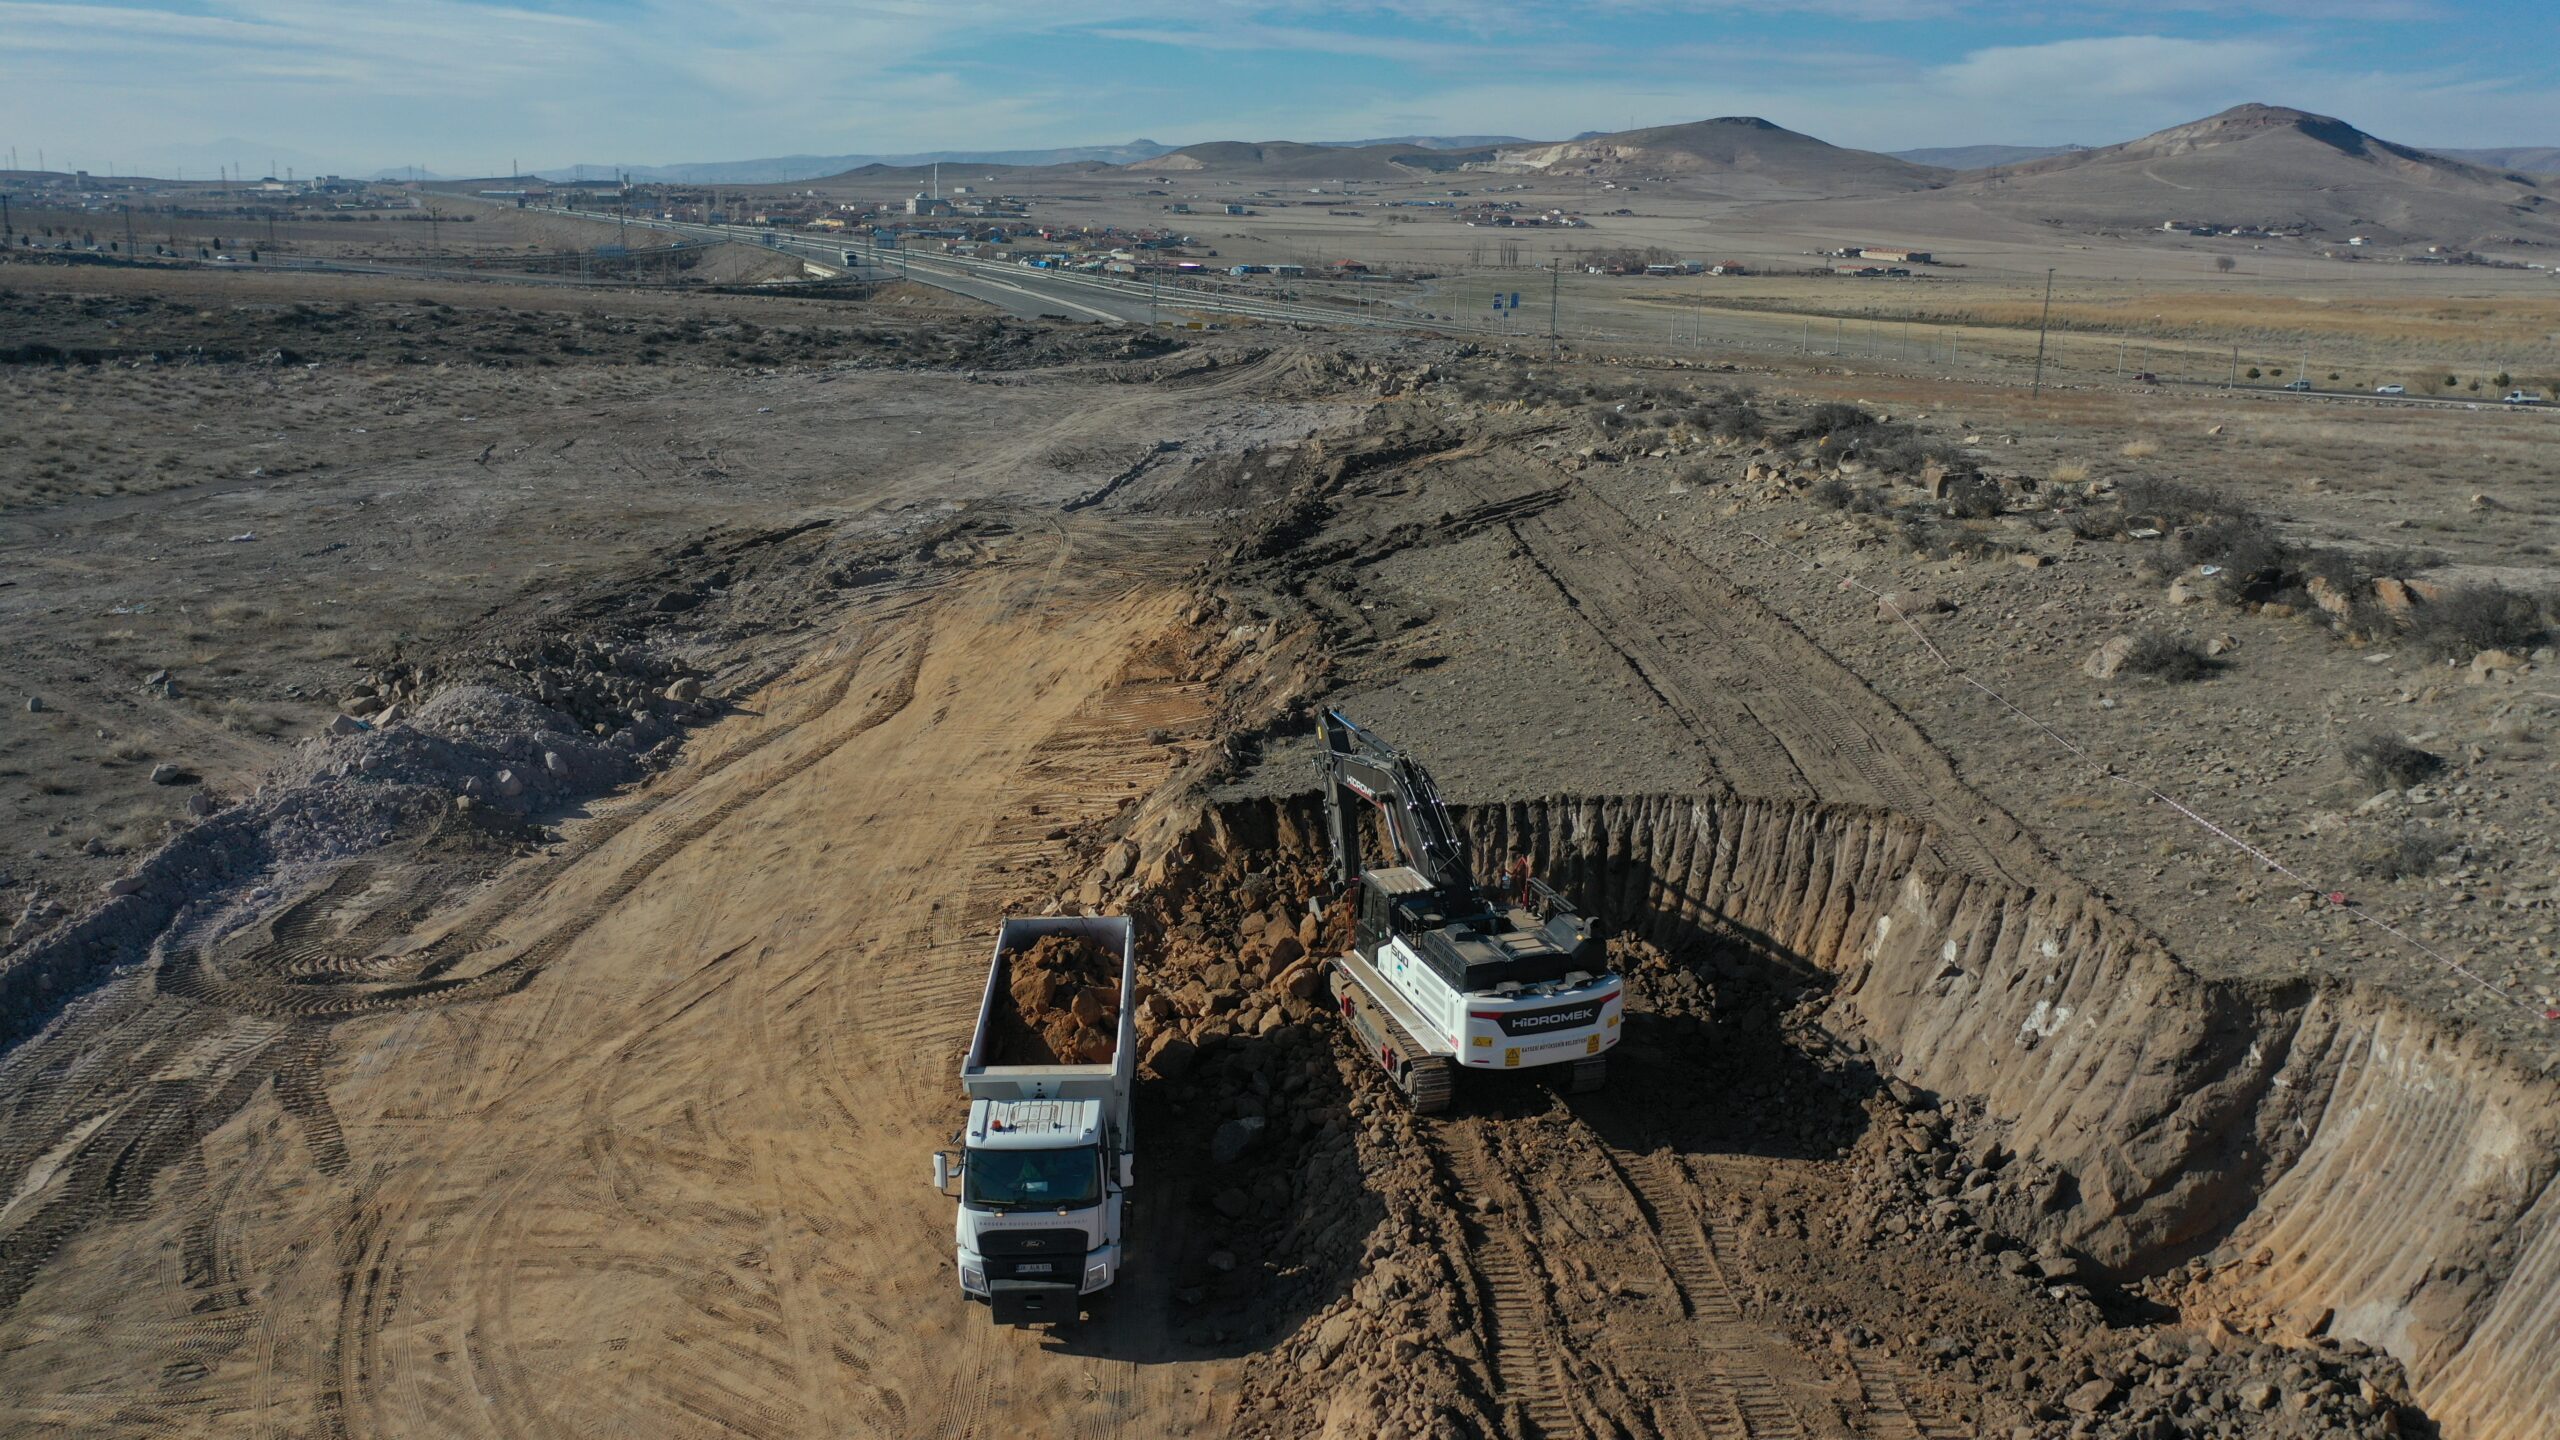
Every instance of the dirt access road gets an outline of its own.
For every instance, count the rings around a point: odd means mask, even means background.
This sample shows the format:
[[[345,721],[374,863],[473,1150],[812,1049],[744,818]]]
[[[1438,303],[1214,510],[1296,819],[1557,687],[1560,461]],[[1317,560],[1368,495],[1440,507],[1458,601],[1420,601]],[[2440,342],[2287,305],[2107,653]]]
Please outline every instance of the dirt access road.
[[[1078,1355],[996,1328],[949,1292],[947,1208],[922,1191],[1000,904],[1021,894],[1056,828],[1107,819],[1178,754],[1147,737],[1197,733],[1201,693],[1150,656],[1178,611],[1183,535],[1112,536],[1072,525],[1042,534],[942,591],[855,608],[814,658],[696,743],[701,759],[571,829],[557,859],[410,936],[369,917],[404,893],[393,868],[314,912],[279,943],[226,948],[195,975],[157,977],[173,1059],[103,1118],[171,1167],[154,1205],[114,1172],[72,1167],[22,1183],[8,1219],[74,1203],[67,1186],[104,1185],[134,1221],[88,1229],[31,1279],[0,1340],[8,1427],[102,1434],[151,1431],[373,1434],[1181,1434],[1211,1417],[1215,1363],[1160,1364],[1161,1329],[1134,1315],[1112,1331],[1117,1350]],[[539,982],[482,1003],[366,1001],[371,958],[474,933],[476,971],[532,956]],[[135,1122],[167,1096],[210,1107],[233,1083],[256,1085],[281,1053],[303,1055],[302,1079],[260,1088],[181,1158],[185,1135]],[[95,1099],[86,1086],[60,1086],[57,1104]]]

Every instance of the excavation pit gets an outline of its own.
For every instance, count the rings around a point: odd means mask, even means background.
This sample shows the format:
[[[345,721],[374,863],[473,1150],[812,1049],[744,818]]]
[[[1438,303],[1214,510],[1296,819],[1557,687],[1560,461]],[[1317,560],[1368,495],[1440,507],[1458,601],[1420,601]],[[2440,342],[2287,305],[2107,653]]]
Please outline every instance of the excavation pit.
[[[1504,1297],[1466,1257],[1519,1247],[1495,1277],[1533,1271],[1545,1321],[1511,1314],[1511,1329],[1572,1321],[1576,1286],[1602,1291],[1597,1313],[1667,1303],[1694,1316],[1731,1303],[1768,1330],[1836,1353],[1763,1366],[1801,1417],[1827,1394],[1854,1434],[1895,1401],[1951,1425],[2086,1419],[2093,1434],[2210,1434],[2224,1406],[2248,1412],[2253,1433],[2535,1435],[2560,1395],[2540,1358],[2560,1349],[2560,1242],[2550,1188],[2554,1110],[2547,1086],[2384,996],[2337,984],[2208,982],[2092,895],[2025,891],[1945,871],[1914,824],[1880,811],[1678,796],[1569,797],[1458,809],[1476,857],[1520,852],[1614,939],[1637,1005],[1606,1092],[1567,1100],[1514,1085],[1465,1088],[1448,1122],[1407,1118],[1335,1031],[1364,1169],[1407,1249],[1448,1256],[1459,1402],[1499,1429],[1538,1430],[1537,1404],[1585,1405],[1649,1424],[1632,1386],[1532,1385],[1524,1402],[1503,1359]],[[1312,796],[1219,803],[1174,855],[1161,918],[1197,948],[1219,942],[1193,898],[1217,886],[1316,887],[1323,824]],[[1669,1255],[1667,1296],[1630,1274],[1595,1274],[1586,1240],[1622,1229]],[[1876,1260],[1874,1300],[1819,1274],[1825,1250]],[[1463,1233],[1444,1244],[1398,1201],[1439,1196],[1459,1209]],[[1594,1166],[1617,1169],[1625,1204],[1537,1178]],[[1979,1290],[1979,1305],[1934,1333],[1897,1324]],[[1701,1242],[1726,1296],[1700,1295],[1678,1256]],[[1922,1260],[1960,1267],[1934,1288],[1910,1280]],[[1414,1258],[1372,1238],[1362,1264]],[[1403,1147],[1429,1156],[1429,1178],[1398,1168]],[[1714,1391],[1713,1365],[1669,1388]],[[1624,1359],[1591,1363],[1597,1373],[1647,1374]],[[1363,1292],[1356,1272],[1315,1288]],[[1976,1285],[1996,1270],[2027,1286]]]

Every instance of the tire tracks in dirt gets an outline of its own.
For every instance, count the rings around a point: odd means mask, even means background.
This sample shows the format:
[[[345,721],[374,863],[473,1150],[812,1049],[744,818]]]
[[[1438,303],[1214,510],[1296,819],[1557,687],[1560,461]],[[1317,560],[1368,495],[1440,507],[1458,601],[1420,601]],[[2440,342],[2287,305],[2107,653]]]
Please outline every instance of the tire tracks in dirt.
[[[1560,599],[1631,672],[1677,722],[1707,746],[1725,784],[1739,793],[1863,805],[1902,813],[1930,827],[1933,847],[1951,868],[2005,883],[2032,884],[2048,867],[2021,825],[1966,786],[1942,751],[1852,671],[1701,558],[1660,538],[1586,483],[1568,479],[1554,498],[1500,522]],[[1550,494],[1554,487],[1520,491],[1462,465],[1444,469],[1483,508]]]

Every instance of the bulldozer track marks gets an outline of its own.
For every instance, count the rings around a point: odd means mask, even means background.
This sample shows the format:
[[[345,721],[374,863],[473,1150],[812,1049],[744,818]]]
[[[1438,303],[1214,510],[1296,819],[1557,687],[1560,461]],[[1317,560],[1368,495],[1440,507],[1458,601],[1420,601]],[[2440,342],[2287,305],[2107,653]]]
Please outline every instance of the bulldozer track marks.
[[[1534,1257],[1533,1241],[1512,1220],[1488,1218],[1476,1208],[1481,1197],[1495,1197],[1495,1163],[1483,1153],[1483,1138],[1474,1122],[1462,1120],[1440,1124],[1432,1133],[1437,1153],[1449,1178],[1460,1269],[1474,1278],[1478,1311],[1487,1334],[1487,1364],[1496,1406],[1516,1406],[1534,1440],[1569,1440],[1589,1434],[1570,1399],[1561,1358],[1565,1342]]]
[[[1960,1440],[1968,1431],[1912,1397],[1907,1373],[1882,1355],[1853,1360],[1866,1414],[1846,1430],[1833,1402],[1846,1380],[1838,1364],[1807,1353],[1748,1313],[1726,1267],[1699,1178],[1677,1153],[1611,1144],[1560,1099],[1530,1113],[1461,1114],[1423,1123],[1449,1192],[1444,1242],[1459,1273],[1469,1278],[1493,1404],[1507,1425],[1542,1440],[1591,1434],[1648,1433],[1679,1440]],[[1614,1327],[1596,1354],[1582,1347],[1576,1316],[1589,1304],[1643,1307],[1641,1298],[1601,1300],[1586,1284],[1569,1280],[1546,1259],[1540,1237],[1549,1226],[1587,1227],[1598,1215],[1613,1236],[1633,1223],[1629,1297],[1658,1293],[1659,1280],[1670,1282],[1660,1321],[1634,1318]],[[1569,1168],[1591,1179],[1583,1193],[1532,1196],[1509,1182],[1503,1147],[1559,1144],[1588,1157]],[[1561,1297],[1557,1284],[1584,1295],[1580,1303]]]
[[[1928,741],[1911,721],[1795,626],[1713,570],[1706,570],[1692,589],[1705,592],[1689,609],[1707,620],[1716,652],[1734,657],[1748,673],[1779,677],[1776,683],[1749,692],[1752,712],[1789,750],[1800,753],[1799,771],[1810,778],[1830,777],[1866,787],[1870,794],[1819,794],[1813,798],[1864,800],[1928,825],[1933,847],[1955,868],[1989,879],[2016,883],[2022,828],[1963,783],[1942,751]],[[1628,555],[1648,549],[1663,559],[1669,572],[1699,574],[1702,557],[1647,530],[1616,504],[1587,490],[1587,513],[1603,517]],[[2012,854],[2005,858],[1984,835],[2000,836]],[[1849,697],[1848,705],[1816,699],[1816,694]],[[1833,683],[1817,686],[1813,681],[1827,674]]]
[[[1975,1430],[1911,1396],[1907,1387],[1907,1377],[1896,1362],[1884,1357],[1855,1351],[1847,1359],[1857,1379],[1870,1430],[1877,1440],[1973,1440]]]
[[[1767,1337],[1749,1323],[1719,1259],[1706,1221],[1695,1205],[1695,1189],[1676,1159],[1659,1153],[1639,1153],[1600,1144],[1612,1172],[1634,1198],[1695,1331],[1696,1352],[1707,1357],[1712,1368],[1707,1383],[1686,1386],[1685,1405],[1711,1437],[1746,1437],[1750,1440],[1802,1440],[1809,1431],[1760,1356]],[[1696,1353],[1682,1368],[1695,1368]]]
[[[1704,745],[1724,783],[1742,793],[1862,804],[1896,811],[1928,826],[1933,848],[1955,869],[2012,884],[2041,871],[2041,860],[2015,821],[1973,791],[1911,721],[1792,624],[1731,582],[1703,556],[1647,527],[1582,479],[1526,491],[1485,480],[1453,465],[1448,473],[1476,502],[1459,514],[1503,525],[1541,576],[1674,720]]]

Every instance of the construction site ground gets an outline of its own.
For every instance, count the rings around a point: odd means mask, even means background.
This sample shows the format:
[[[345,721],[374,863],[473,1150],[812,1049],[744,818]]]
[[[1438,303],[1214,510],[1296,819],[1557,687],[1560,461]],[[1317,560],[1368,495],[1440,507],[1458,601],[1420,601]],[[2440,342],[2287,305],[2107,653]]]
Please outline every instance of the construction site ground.
[[[1911,820],[1945,873],[2026,892],[2089,886],[2209,980],[2369,988],[2482,1047],[2538,1105],[2555,985],[2547,651],[2490,675],[2274,615],[2167,605],[2134,540],[2083,540],[2019,507],[1974,527],[2044,561],[1903,546],[1788,480],[1744,478],[1775,452],[1661,433],[1637,443],[1599,416],[1644,391],[1756,385],[1780,428],[1820,401],[1857,398],[2039,478],[2070,462],[2226,484],[2301,531],[2350,537],[2414,520],[2445,571],[2551,580],[2515,523],[2559,504],[2523,430],[2470,417],[2458,476],[2424,418],[2343,440],[2308,413],[2116,393],[2025,399],[1908,376],[1720,374],[1332,335],[1127,336],[874,301],[601,295],[254,277],[74,278],[5,296],[33,335],[90,363],[10,365],[0,393],[26,424],[0,454],[0,627],[16,660],[0,767],[12,963],[67,976],[14,1002],[0,1106],[0,1423],[29,1433],[1818,1436],[2415,1434],[2433,1424],[2393,1351],[2228,1298],[2218,1235],[2121,1270],[2052,1239],[2076,1198],[2065,1166],[2003,1145],[1998,1101],[1904,1085],[1829,1010],[1821,974],[1668,932],[1620,942],[1637,1012],[1602,1095],[1493,1082],[1438,1119],[1409,1116],[1316,1000],[1249,963],[1322,889],[1290,798],[1312,788],[1304,721],[1328,702],[1417,750],[1462,807],[1586,797],[1713,796]],[[1002,1331],[956,1291],[949,1204],[923,1181],[960,1120],[956,1070],[1001,915],[1089,906],[1141,915],[1156,1016],[1195,1056],[1142,1086],[1134,1270],[1086,1326]],[[2494,992],[2253,865],[2109,774],[2139,777],[2473,966]],[[2081,663],[2109,635],[2155,625],[2233,641],[2193,685],[2093,681]],[[2380,800],[2342,767],[2340,743],[2383,724],[2450,759],[2442,778]],[[2374,836],[2417,824],[2459,832],[2441,871],[2359,878]],[[396,689],[406,722],[326,734],[356,682]],[[1943,600],[1913,634],[1861,587]],[[1246,1117],[1264,1138],[1221,1168],[1211,1135]],[[1538,406],[1505,393],[1523,373],[1574,391]]]

